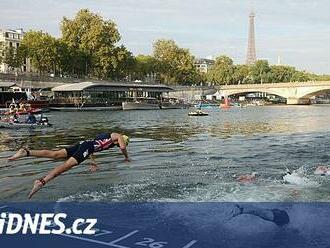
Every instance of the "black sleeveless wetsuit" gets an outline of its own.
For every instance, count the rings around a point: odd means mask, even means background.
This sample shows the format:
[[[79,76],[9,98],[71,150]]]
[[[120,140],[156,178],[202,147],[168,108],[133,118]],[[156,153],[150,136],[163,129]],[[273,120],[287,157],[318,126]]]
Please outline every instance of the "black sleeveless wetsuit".
[[[88,140],[82,141],[70,147],[66,148],[65,147],[67,154],[67,158],[68,158],[72,157],[76,159],[78,163],[79,164],[85,160],[92,154],[95,152],[99,152],[113,147],[117,145],[112,142],[110,133],[99,133],[94,140]]]

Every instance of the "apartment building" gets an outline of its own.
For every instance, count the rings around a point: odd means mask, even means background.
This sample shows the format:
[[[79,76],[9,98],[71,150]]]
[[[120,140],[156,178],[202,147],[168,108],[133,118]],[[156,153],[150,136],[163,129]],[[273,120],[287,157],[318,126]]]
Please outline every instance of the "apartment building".
[[[24,33],[23,29],[18,29],[14,30],[8,29],[0,29],[0,43],[4,44],[3,45],[0,51],[4,57],[5,53],[5,49],[2,48],[5,48],[12,47],[16,50],[20,45],[22,38],[23,40]],[[6,64],[4,62],[0,63],[0,73],[5,73],[26,72],[31,72],[32,69],[31,66],[29,59],[25,59],[24,64],[23,63],[22,68],[16,69],[18,68],[12,68],[10,67]]]

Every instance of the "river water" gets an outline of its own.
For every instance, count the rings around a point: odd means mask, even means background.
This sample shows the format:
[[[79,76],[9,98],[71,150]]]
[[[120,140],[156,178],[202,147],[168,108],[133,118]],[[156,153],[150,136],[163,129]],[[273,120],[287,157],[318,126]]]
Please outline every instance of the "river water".
[[[88,171],[88,160],[51,182],[34,196],[34,201],[206,201],[330,201],[330,177],[314,176],[313,171],[318,164],[329,164],[330,128],[330,105],[315,105],[313,106],[274,106],[234,108],[225,111],[217,108],[205,109],[210,115],[205,117],[191,117],[187,115],[190,110],[113,111],[101,112],[51,112],[46,114],[55,127],[45,129],[23,130],[13,130],[1,129],[0,160],[0,200],[5,201],[25,201],[35,179],[39,178],[61,162],[40,158],[26,158],[13,162],[7,162],[7,157],[13,154],[15,150],[22,146],[27,146],[31,149],[59,149],[84,139],[91,139],[99,132],[121,132],[130,136],[131,140],[128,150],[132,161],[128,163],[123,163],[123,157],[117,148],[96,154],[96,159],[100,168],[95,174]],[[258,172],[258,177],[255,183],[246,184],[238,183],[234,176],[254,172]],[[286,168],[292,171],[297,169],[304,180],[288,183],[283,180]]]

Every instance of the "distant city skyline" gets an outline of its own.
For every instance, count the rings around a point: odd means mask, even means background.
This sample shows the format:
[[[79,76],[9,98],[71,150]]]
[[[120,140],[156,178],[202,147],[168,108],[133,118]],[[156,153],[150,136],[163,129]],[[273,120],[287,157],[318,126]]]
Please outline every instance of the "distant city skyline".
[[[82,8],[87,8],[101,15],[105,18],[113,20],[117,25],[122,38],[120,43],[124,45],[135,54],[151,54],[153,42],[158,39],[173,39],[181,47],[188,48],[195,57],[208,58],[224,54],[233,58],[236,64],[245,64],[248,35],[248,18],[251,11],[251,2],[244,0],[206,0],[202,2],[195,0],[99,0],[95,1],[87,0],[66,1],[62,0],[2,0],[0,11],[0,28],[22,28],[26,31],[31,29],[45,31],[57,37],[60,36],[59,24],[64,15],[71,18]],[[330,8],[330,1],[326,0],[305,1],[295,0],[281,0],[277,1],[265,0],[254,0],[253,9],[256,14],[255,27],[257,54],[257,59],[266,59],[272,64],[277,64],[279,55],[282,64],[294,66],[298,69],[323,74],[330,74],[330,16],[327,12]]]

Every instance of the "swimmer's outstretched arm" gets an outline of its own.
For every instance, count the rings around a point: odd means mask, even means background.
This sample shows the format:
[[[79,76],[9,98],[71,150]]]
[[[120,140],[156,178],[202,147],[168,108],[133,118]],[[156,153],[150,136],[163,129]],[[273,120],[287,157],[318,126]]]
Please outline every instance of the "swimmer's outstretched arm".
[[[130,162],[130,160],[128,156],[128,152],[127,151],[125,142],[122,136],[123,135],[121,135],[117,133],[113,133],[112,132],[111,137],[114,141],[117,141],[121,151],[125,158],[126,163],[127,162]]]
[[[28,197],[29,197],[29,199],[37,192],[47,183],[59,175],[77,165],[78,163],[76,159],[72,157],[71,156],[68,160],[61,165],[56,167],[52,170],[43,178],[39,179],[34,182],[34,185]]]
[[[128,156],[127,150],[125,147],[124,149],[120,148],[122,153],[123,153],[124,157],[125,157],[125,161],[128,162],[130,162],[130,160]]]
[[[95,158],[95,157],[92,153],[89,157],[92,161],[89,169],[90,169],[91,172],[96,172],[99,168],[97,165]]]

